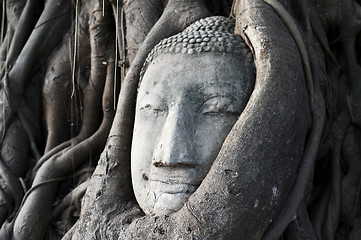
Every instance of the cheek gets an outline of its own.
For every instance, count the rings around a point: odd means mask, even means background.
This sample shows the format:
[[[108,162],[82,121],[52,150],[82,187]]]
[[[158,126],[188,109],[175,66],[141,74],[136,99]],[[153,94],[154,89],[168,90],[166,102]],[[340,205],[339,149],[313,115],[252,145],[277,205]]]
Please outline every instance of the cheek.
[[[134,193],[138,202],[143,209],[145,208],[146,204],[147,195],[149,194],[149,182],[146,178],[147,174],[150,170],[151,165],[151,157],[150,153],[152,148],[151,143],[148,138],[148,134],[144,134],[145,129],[144,126],[145,123],[136,118],[134,128],[132,144],[131,153],[131,174],[132,182]]]
[[[213,163],[218,154],[221,147],[225,139],[238,118],[238,116],[234,116],[219,116],[203,117],[198,121],[197,125],[198,125],[195,136],[195,144],[199,155],[203,162],[201,163],[203,171],[207,172]]]
[[[134,128],[131,155],[131,165],[132,177],[147,175],[150,170],[152,162],[152,157],[156,142],[162,129],[160,128],[163,126],[162,121],[152,119],[137,113],[135,121]]]
[[[153,151],[155,147],[156,141],[161,130],[158,126],[164,125],[156,122],[152,118],[147,118],[141,115],[136,116],[133,135],[131,155],[131,174],[134,193],[138,203],[143,210],[147,214],[151,214],[153,210],[155,202],[156,195],[152,190],[151,181],[148,180],[150,171],[152,167],[152,163]]]
[[[147,131],[148,129],[143,125],[145,124],[137,124],[136,120],[134,127],[133,138],[131,152],[131,164],[132,174],[133,172],[137,173],[138,172],[133,170],[146,170],[150,162],[151,158],[151,152],[152,146],[151,136]]]

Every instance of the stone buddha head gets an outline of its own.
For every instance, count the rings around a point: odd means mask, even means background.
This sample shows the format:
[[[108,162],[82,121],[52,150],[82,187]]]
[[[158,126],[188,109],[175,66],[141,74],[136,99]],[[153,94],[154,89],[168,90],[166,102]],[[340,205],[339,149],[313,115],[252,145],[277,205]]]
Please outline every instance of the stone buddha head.
[[[211,167],[227,135],[241,114],[247,103],[254,86],[255,72],[252,55],[240,36],[233,35],[234,24],[232,20],[224,17],[210,17],[196,22],[180,33],[176,35],[163,40],[151,51],[143,67],[136,105],[136,112],[131,155],[131,171],[133,188],[137,201],[142,209],[147,214],[163,215],[179,210],[199,186]]]

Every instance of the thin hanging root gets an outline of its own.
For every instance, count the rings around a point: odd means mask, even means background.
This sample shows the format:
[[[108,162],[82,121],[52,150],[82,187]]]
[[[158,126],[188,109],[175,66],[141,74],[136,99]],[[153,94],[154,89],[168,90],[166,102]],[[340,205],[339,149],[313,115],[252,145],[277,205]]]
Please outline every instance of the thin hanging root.
[[[103,18],[105,14],[105,2],[106,1],[102,0],[102,8]]]
[[[62,236],[63,234],[64,236],[66,232],[71,228],[73,224],[69,215],[76,210],[77,210],[76,207],[77,206],[71,205],[67,210],[62,213],[60,218],[62,222],[63,226]],[[53,239],[55,240],[58,238]]]
[[[51,218],[51,212],[53,202],[59,182],[58,180],[68,176],[76,168],[92,157],[98,155],[103,150],[112,122],[114,114],[112,110],[113,89],[112,89],[114,77],[114,62],[112,62],[114,56],[112,51],[108,51],[109,56],[108,60],[107,69],[106,81],[103,94],[103,121],[99,128],[92,136],[73,147],[59,156],[52,157],[41,166],[34,180],[32,189],[30,189],[24,198],[24,202],[16,218],[13,232],[15,239],[23,239],[27,238],[34,239],[42,239],[44,235]]]
[[[275,220],[266,232],[263,237],[264,240],[270,240],[279,238],[290,223],[293,221],[294,217],[297,213],[298,206],[302,202],[308,181],[312,173],[319,144],[321,139],[323,127],[325,119],[325,110],[324,101],[319,86],[314,86],[311,68],[306,46],[298,29],[292,18],[278,1],[274,0],[262,0],[274,8],[288,28],[295,41],[296,44],[300,52],[304,68],[309,99],[312,118],[312,125],[309,136],[307,140],[304,156],[293,187],[284,205],[279,212]]]
[[[0,45],[4,44],[3,43],[4,38],[5,26],[5,18],[6,2],[7,1],[3,0],[2,9],[2,13],[1,17],[2,15],[1,22],[1,26],[0,41]]]
[[[5,37],[3,41],[3,43],[0,47],[0,69],[6,68],[4,68],[7,54],[8,47],[10,43],[14,33],[14,30],[13,30],[10,25],[7,30],[6,36]],[[4,74],[5,76],[6,72],[6,70]]]
[[[115,93],[117,90],[117,75],[118,57],[118,43],[119,35],[118,37],[119,21],[119,0],[116,0],[116,14],[115,25],[116,29],[115,40],[115,67],[116,65],[114,72],[114,98],[113,109],[116,110],[116,99],[117,97]],[[103,1],[103,6],[104,4],[104,0]],[[103,9],[103,13],[104,15],[104,11]],[[124,49],[123,47],[123,51],[124,53]],[[122,10],[123,12],[123,7]]]
[[[9,92],[10,92],[8,84],[8,73],[7,73],[3,82],[2,83],[2,88],[0,91],[0,96],[2,96],[2,98],[1,107],[3,111],[0,117],[1,122],[0,131],[1,140],[3,140],[5,136],[6,132],[7,129],[15,115],[14,109],[12,107],[10,103],[10,99]]]
[[[72,91],[71,98],[73,98],[75,93],[76,86],[75,82],[76,76],[75,77],[76,69],[76,60],[78,48],[78,24],[79,6],[79,2],[80,1],[76,0],[75,11],[75,21],[74,40],[73,56],[72,63],[72,82],[73,86]]]
[[[120,78],[121,80],[120,85],[121,85],[123,80],[124,80],[126,73],[126,68],[125,64],[126,60],[125,49],[126,49],[125,44],[125,33],[124,28],[125,30],[124,17],[124,10],[125,9],[121,8],[121,37],[118,42],[122,43],[118,45],[122,46],[121,47],[120,51],[121,61],[121,74]]]

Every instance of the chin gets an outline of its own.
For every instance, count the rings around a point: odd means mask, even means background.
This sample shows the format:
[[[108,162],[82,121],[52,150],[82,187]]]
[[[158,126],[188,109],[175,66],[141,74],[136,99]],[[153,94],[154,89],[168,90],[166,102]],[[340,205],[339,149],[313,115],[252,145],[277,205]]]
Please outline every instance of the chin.
[[[174,194],[166,193],[160,193],[158,198],[157,198],[155,203],[151,214],[159,216],[162,215],[172,214],[170,213],[176,212],[182,208],[183,206],[188,200],[191,195],[192,194],[186,193],[178,193]]]
[[[193,183],[196,181],[190,181],[190,179],[177,178],[173,177],[168,178],[160,177],[157,175],[150,175],[149,179],[142,189],[138,189],[138,192],[147,193],[140,195],[136,195],[137,200],[140,206],[146,215],[154,215],[158,216],[170,214],[176,212],[182,208],[184,204],[188,201],[189,197],[195,192],[199,185],[199,182]]]

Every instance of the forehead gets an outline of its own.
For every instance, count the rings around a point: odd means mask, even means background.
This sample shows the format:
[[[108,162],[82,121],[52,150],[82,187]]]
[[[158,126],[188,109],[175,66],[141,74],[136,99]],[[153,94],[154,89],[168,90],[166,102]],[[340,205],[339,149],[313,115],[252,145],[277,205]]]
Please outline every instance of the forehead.
[[[242,80],[250,76],[250,72],[253,71],[249,63],[238,56],[228,53],[210,52],[197,55],[177,54],[164,54],[159,56],[150,63],[144,74],[140,89],[140,93],[144,89],[148,90],[159,85],[166,85],[169,87],[180,87],[190,85],[194,85],[203,86],[219,84],[222,85],[237,85],[241,84]]]

